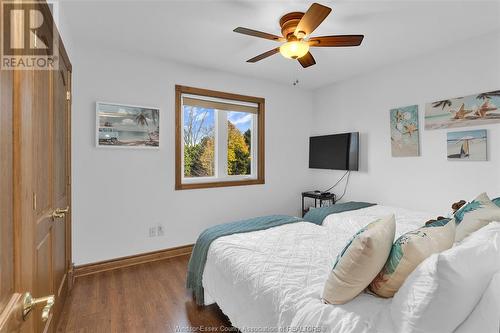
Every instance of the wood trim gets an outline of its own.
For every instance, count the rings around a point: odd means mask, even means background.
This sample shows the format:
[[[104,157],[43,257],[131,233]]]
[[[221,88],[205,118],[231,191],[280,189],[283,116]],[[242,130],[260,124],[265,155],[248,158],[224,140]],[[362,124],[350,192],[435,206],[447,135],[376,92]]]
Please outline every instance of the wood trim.
[[[266,102],[264,98],[250,96],[224,92],[199,88],[192,87],[180,85],[175,85],[176,92],[211,97],[247,102],[259,104]]]
[[[226,181],[215,182],[197,183],[181,184],[180,187],[175,189],[182,190],[196,189],[211,188],[223,187],[238,186],[264,184],[264,180],[258,179],[252,179],[248,180]]]
[[[72,69],[71,64],[68,59],[69,66],[67,69],[67,92],[69,92],[69,99],[67,99],[67,120],[68,124],[67,131],[67,139],[68,141],[66,155],[67,153],[68,165],[67,175],[68,177],[67,181],[68,205],[70,208],[69,214],[66,214],[66,258],[67,262],[66,266],[68,281],[68,289],[70,292],[73,285],[73,273],[72,242],[72,211],[73,207],[72,202],[72,134],[72,103],[73,99],[72,84]]]
[[[75,267],[73,263],[71,263],[70,267],[67,273],[67,277],[68,289],[71,293],[71,291],[74,285],[75,279],[74,273],[74,269]]]
[[[265,184],[265,101],[263,100],[259,103],[258,124],[258,167],[257,165],[258,173],[258,180],[262,182],[260,184]]]
[[[182,151],[181,147],[182,141],[181,139],[183,134],[183,127],[181,123],[181,112],[182,86],[175,85],[175,90],[175,190],[179,190],[182,189]]]
[[[178,85],[175,88],[175,190],[184,190],[223,187],[265,184],[265,99],[263,98],[211,90]],[[222,181],[199,183],[182,184],[182,151],[181,147],[182,141],[182,134],[183,127],[181,123],[181,115],[182,95],[183,93],[245,102],[256,103],[258,106],[258,146],[257,179],[229,181]]]
[[[155,261],[191,254],[194,245],[192,244],[151,252],[129,256],[93,263],[77,266],[75,266],[73,273],[75,279],[84,276],[106,271],[112,270]]]

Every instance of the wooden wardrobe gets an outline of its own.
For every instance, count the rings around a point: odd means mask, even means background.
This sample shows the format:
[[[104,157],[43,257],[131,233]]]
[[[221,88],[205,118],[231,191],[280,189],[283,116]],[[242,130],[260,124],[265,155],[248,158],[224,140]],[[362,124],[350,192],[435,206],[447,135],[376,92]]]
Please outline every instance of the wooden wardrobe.
[[[54,70],[0,70],[0,176],[0,332],[54,332],[71,284],[71,92],[71,65],[61,39],[59,46],[59,68]],[[46,13],[51,11],[45,3],[39,3],[38,7]],[[56,37],[50,30],[44,37],[47,42]],[[0,21],[4,18],[1,12]]]

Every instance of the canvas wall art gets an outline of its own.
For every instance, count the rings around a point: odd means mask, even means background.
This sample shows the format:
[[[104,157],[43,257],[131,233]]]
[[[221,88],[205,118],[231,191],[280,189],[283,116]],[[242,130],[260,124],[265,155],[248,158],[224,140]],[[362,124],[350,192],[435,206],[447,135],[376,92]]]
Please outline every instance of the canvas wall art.
[[[419,133],[418,110],[417,104],[412,106],[404,107],[390,110],[391,141],[392,157],[402,157],[419,156]]]
[[[425,108],[425,130],[448,128],[474,126],[500,122],[500,90],[457,98],[442,100],[427,104]]]
[[[96,127],[96,138],[97,146],[102,147],[159,148],[159,130],[160,126],[159,109],[155,108],[144,107],[98,102],[96,106],[97,122]]]
[[[447,133],[447,153],[449,161],[450,160],[479,161],[487,161],[487,130],[473,130],[469,131],[451,132]]]

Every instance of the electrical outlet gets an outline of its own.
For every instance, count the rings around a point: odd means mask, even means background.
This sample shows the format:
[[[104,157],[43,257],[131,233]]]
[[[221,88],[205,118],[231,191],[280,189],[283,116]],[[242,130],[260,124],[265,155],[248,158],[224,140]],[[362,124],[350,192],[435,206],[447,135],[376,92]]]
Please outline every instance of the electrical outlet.
[[[157,228],[157,236],[164,236],[164,229],[163,225],[158,225]]]
[[[157,228],[155,227],[150,227],[149,230],[149,237],[156,237],[157,235]]]

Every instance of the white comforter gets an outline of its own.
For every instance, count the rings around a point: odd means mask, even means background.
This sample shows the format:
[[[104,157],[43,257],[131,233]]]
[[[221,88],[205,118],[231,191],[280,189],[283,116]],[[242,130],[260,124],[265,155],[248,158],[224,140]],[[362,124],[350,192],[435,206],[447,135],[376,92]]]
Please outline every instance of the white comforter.
[[[275,332],[298,328],[305,332],[393,332],[388,310],[391,300],[378,298],[364,293],[345,305],[324,305],[321,300],[322,290],[335,258],[352,234],[378,217],[395,213],[397,225],[396,237],[420,226],[437,215],[430,213],[417,212],[404,209],[377,205],[372,207],[333,215],[326,218],[322,226],[304,222],[282,226],[266,230],[223,237],[213,242],[209,250],[203,277],[206,304],[216,302],[224,313],[229,317],[233,325],[244,332]]]

